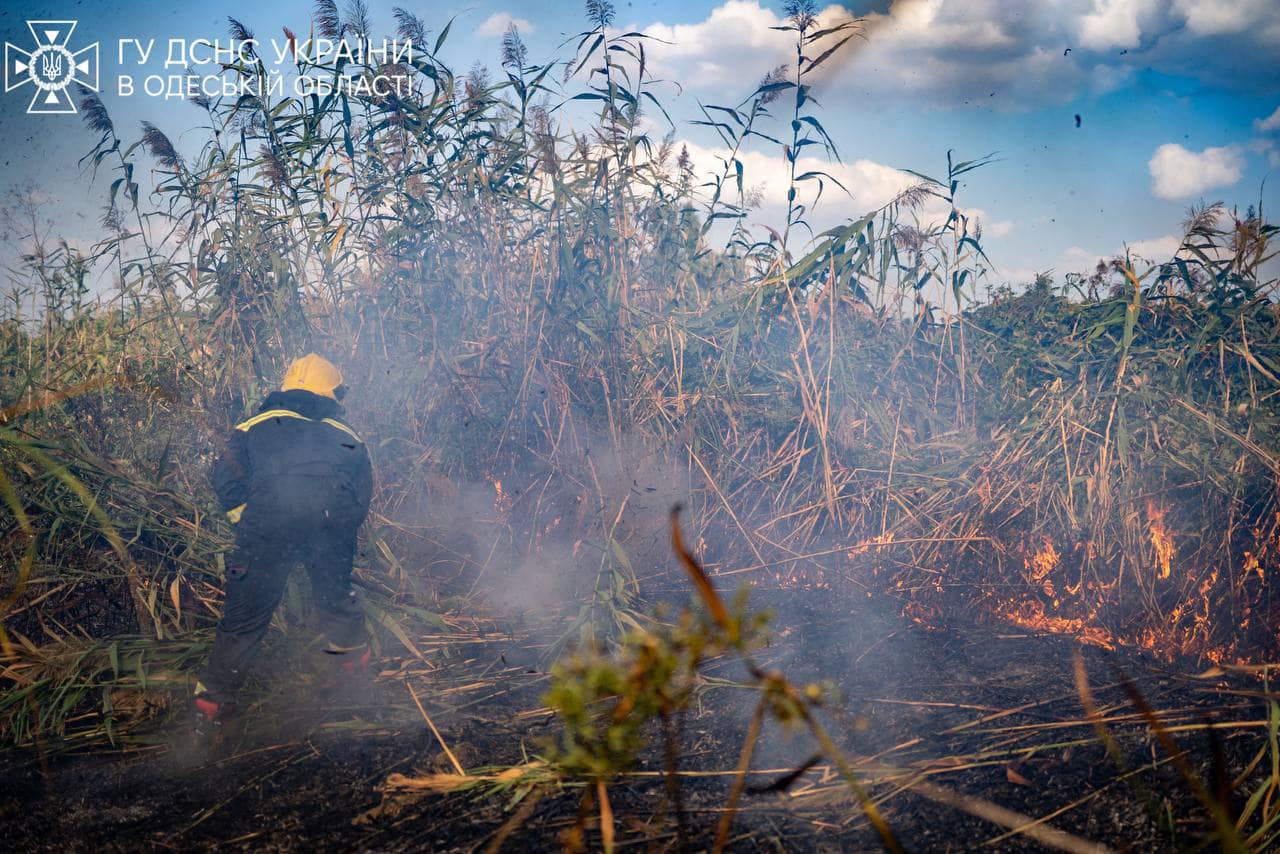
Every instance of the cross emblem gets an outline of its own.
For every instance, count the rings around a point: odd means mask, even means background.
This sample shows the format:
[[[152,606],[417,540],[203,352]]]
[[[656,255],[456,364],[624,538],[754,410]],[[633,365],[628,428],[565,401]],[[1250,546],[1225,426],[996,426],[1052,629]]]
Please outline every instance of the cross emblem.
[[[5,93],[31,83],[35,90],[26,112],[34,114],[77,113],[75,102],[67,90],[73,81],[93,91],[98,91],[99,46],[97,42],[73,53],[67,46],[77,21],[27,21],[36,48],[29,52],[6,41],[4,75]]]

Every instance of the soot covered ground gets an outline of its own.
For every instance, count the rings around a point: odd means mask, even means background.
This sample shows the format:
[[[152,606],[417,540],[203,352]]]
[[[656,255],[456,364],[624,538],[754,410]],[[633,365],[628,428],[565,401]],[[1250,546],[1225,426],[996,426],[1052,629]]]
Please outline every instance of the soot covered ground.
[[[1057,829],[1119,849],[1149,851],[1174,847],[1104,753],[1083,713],[1072,673],[1073,641],[973,626],[941,632],[924,630],[876,603],[849,604],[818,593],[787,590],[766,597],[776,614],[771,645],[759,658],[797,681],[832,679],[845,700],[825,721],[868,780],[891,826],[907,850],[968,850],[993,840],[1001,850],[1042,850],[1024,834],[1000,840],[1007,828],[910,791],[904,784],[918,779],[1033,817],[1049,816]],[[379,787],[391,773],[428,774],[449,766],[402,681],[403,671],[385,670],[372,692],[318,712],[301,712],[298,696],[263,696],[234,751],[206,768],[184,768],[164,742],[180,725],[172,720],[154,747],[108,752],[10,753],[0,789],[0,832],[12,850],[148,850],[220,848],[255,850],[483,850],[511,814],[510,794],[484,797],[472,792],[424,796],[385,810]],[[1263,707],[1238,677],[1187,675],[1138,656],[1085,649],[1090,679],[1132,770],[1149,766],[1139,775],[1160,809],[1168,808],[1188,841],[1207,827],[1205,813],[1117,686],[1113,663],[1126,672],[1207,777],[1211,746],[1201,727],[1210,718],[1221,725],[1220,752],[1232,777],[1240,774],[1265,738]],[[731,686],[739,668],[726,660],[708,668],[712,683],[684,724],[681,761],[684,816],[677,824],[658,775],[621,779],[609,789],[620,844],[650,850],[708,849],[725,801],[754,698],[747,689]],[[539,706],[546,679],[529,655],[529,638],[489,644],[438,669],[419,696],[464,767],[521,763],[552,732],[553,722]],[[758,792],[817,752],[810,736],[767,724],[752,763],[753,775],[732,830],[733,850],[879,850],[878,838],[828,762],[820,760],[785,791]],[[573,788],[542,799],[506,842],[506,850],[557,849],[576,818],[581,790]],[[590,823],[586,842],[599,847],[599,829]],[[646,770],[662,769],[657,748]]]

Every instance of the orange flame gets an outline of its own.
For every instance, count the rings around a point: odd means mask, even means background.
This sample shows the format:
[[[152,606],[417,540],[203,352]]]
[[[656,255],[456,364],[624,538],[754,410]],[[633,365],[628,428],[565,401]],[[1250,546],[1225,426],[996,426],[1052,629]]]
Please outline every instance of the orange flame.
[[[1027,578],[1035,583],[1043,580],[1054,570],[1059,566],[1061,557],[1051,539],[1045,536],[1041,549],[1023,561],[1028,573]]]
[[[1025,576],[1032,585],[1039,585],[1046,596],[1052,597],[1056,595],[1053,582],[1049,575],[1060,566],[1061,556],[1050,538],[1044,536],[1041,548],[1030,556],[1024,559]]]
[[[1115,641],[1111,633],[1104,629],[1091,624],[1085,619],[1049,615],[1045,613],[1044,605],[1038,600],[1033,599],[1022,603],[1006,603],[996,608],[1001,616],[1012,624],[1039,632],[1070,635],[1085,643],[1108,649],[1115,649]]]
[[[1174,554],[1174,546],[1171,534],[1164,521],[1167,510],[1163,508],[1157,508],[1149,501],[1147,507],[1150,541],[1154,550],[1156,561],[1157,576],[1161,579],[1170,578],[1172,561]]]
[[[495,491],[495,498],[494,505],[495,509],[501,513],[505,513],[510,510],[513,502],[512,497],[504,491],[501,479],[491,478],[490,479]]]
[[[861,540],[849,550],[848,557],[852,558],[865,553],[874,547],[892,544],[894,540],[894,536],[893,532],[888,532],[870,538]]]

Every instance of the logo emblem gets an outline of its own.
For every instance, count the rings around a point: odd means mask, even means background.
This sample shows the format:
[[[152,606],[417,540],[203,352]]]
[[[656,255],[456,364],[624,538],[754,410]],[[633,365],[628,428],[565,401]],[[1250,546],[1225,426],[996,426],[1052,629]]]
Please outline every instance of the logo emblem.
[[[67,46],[78,21],[33,21],[26,22],[35,42],[35,48],[31,53],[6,41],[4,79],[6,93],[31,82],[35,90],[26,112],[33,114],[77,113],[75,103],[68,91],[70,84],[75,82],[93,91],[98,92],[99,46],[97,42],[73,53]]]

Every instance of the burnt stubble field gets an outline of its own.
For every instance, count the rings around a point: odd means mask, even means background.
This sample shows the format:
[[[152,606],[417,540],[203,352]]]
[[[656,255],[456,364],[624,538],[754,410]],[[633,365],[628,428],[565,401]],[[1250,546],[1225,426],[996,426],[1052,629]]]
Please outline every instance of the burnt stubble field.
[[[1058,637],[1010,632],[982,624],[931,630],[866,603],[802,591],[761,597],[776,608],[772,639],[758,660],[797,679],[831,679],[836,691],[821,713],[906,850],[1062,850],[1104,850],[1085,840],[1126,840],[1119,850],[1177,850],[1147,807],[1146,797],[1179,818],[1178,837],[1185,843],[1210,838],[1212,821],[1175,765],[1181,762],[1209,783],[1219,767],[1246,791],[1266,781],[1266,764],[1250,762],[1269,721],[1248,674],[1189,674],[1140,654],[1107,652]],[[506,832],[519,786],[450,792],[414,785],[452,772],[441,738],[469,773],[490,779],[522,763],[551,736],[551,712],[540,702],[548,678],[529,651],[537,639],[489,627],[474,656],[425,669],[414,659],[383,670],[370,693],[297,714],[297,696],[259,695],[234,745],[209,767],[186,768],[164,743],[127,749],[13,756],[6,775],[4,820],[12,845],[27,850],[174,848],[424,850],[481,850]],[[697,851],[713,845],[752,711],[739,667],[721,658],[706,665],[707,686],[681,722],[678,772],[682,817],[675,817],[661,749],[650,750],[609,785],[618,846]],[[734,850],[880,850],[882,843],[834,767],[807,733],[774,723],[763,727],[728,841]],[[581,786],[569,782],[549,788],[514,831],[537,850],[563,847],[579,820]],[[1081,650],[1103,723],[1119,749],[1109,758],[1081,704],[1072,661]],[[1129,679],[1182,756],[1165,753],[1153,728],[1116,682]],[[584,822],[582,841],[592,849],[603,844],[598,820]],[[431,731],[408,691],[423,696],[440,738]]]

